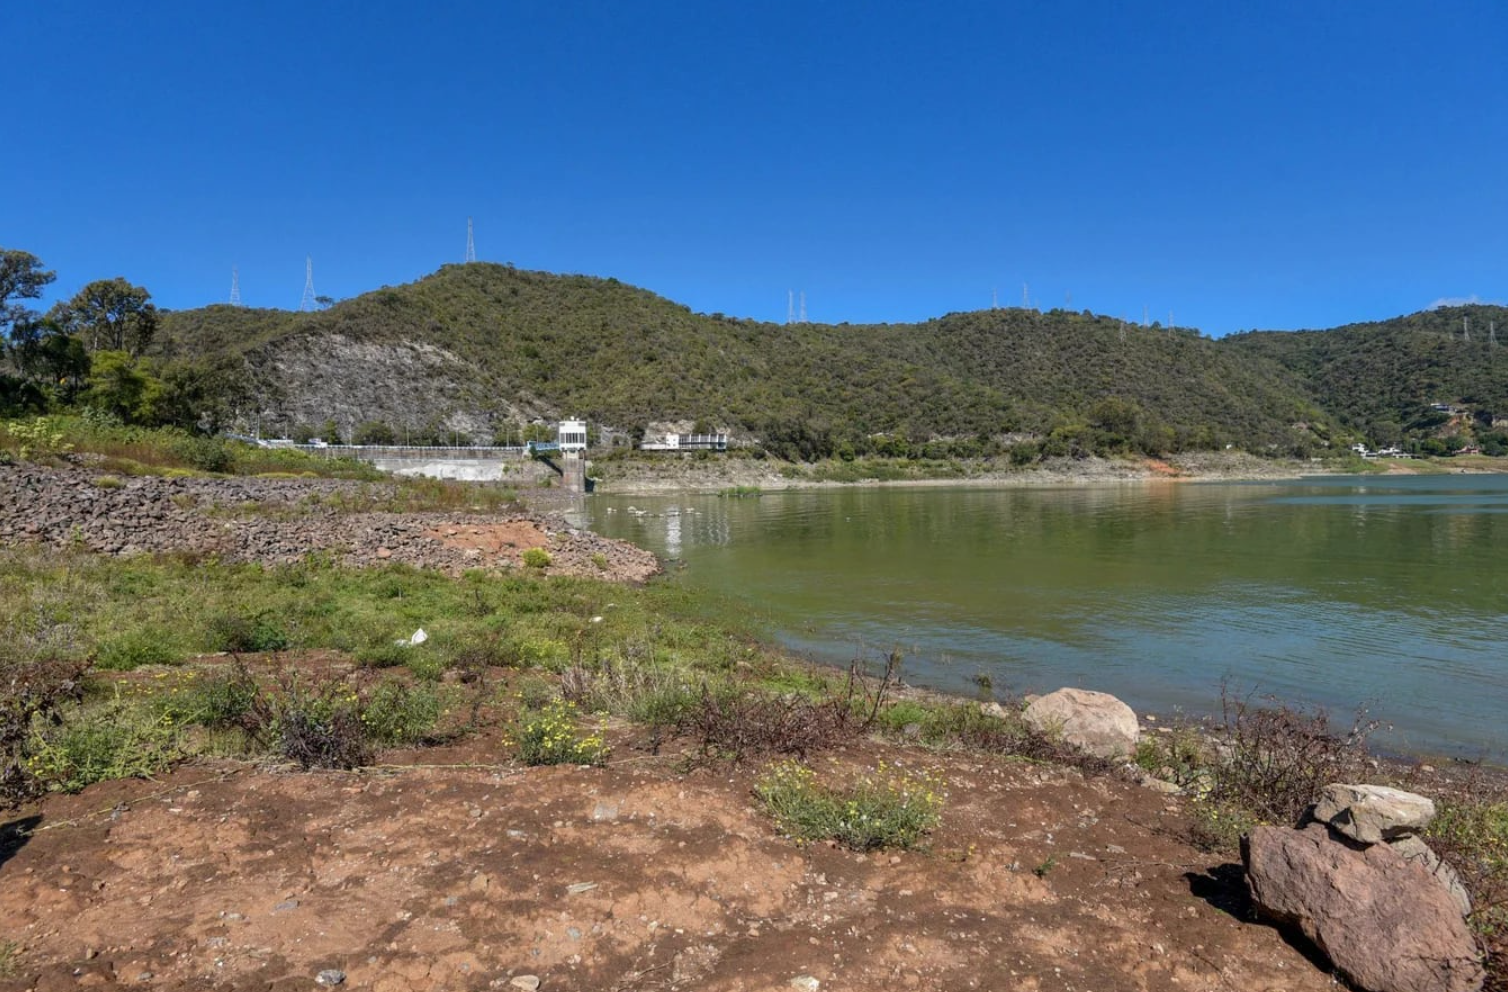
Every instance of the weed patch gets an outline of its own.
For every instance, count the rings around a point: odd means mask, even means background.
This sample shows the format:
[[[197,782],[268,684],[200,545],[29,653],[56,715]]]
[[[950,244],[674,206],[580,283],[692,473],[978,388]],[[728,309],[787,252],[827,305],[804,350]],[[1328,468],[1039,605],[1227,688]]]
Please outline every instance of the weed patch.
[[[29,746],[28,767],[38,783],[50,791],[77,792],[97,782],[120,778],[149,777],[163,771],[184,754],[177,725],[171,719],[119,700],[69,713],[54,726],[34,730]]]
[[[811,769],[793,760],[773,764],[759,779],[753,792],[784,834],[804,843],[831,839],[857,852],[889,848],[917,848],[938,823],[944,802],[939,781],[931,776],[881,764],[876,771],[844,787],[829,787],[818,783]]]
[[[38,767],[34,762],[38,742],[37,727],[55,727],[61,720],[65,707],[82,699],[84,666],[78,662],[45,661],[28,663],[0,663],[0,808],[12,806],[36,794],[44,785],[37,776]]]
[[[516,738],[519,757],[525,764],[533,766],[562,764],[605,765],[610,750],[600,734],[583,734],[576,728],[575,707],[566,701],[553,701],[536,711],[527,712],[520,718]]]

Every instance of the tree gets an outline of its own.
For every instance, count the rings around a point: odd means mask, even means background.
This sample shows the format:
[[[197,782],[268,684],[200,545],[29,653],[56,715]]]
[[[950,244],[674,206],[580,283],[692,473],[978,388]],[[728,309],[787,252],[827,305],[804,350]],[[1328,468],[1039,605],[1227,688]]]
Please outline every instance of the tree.
[[[43,287],[54,281],[56,273],[42,269],[40,260],[29,252],[0,248],[0,337],[8,337],[11,325],[28,320],[32,315],[31,311],[23,305],[12,301],[40,298]]]
[[[65,333],[49,320],[35,320],[28,318],[17,323],[11,333],[11,356],[14,366],[23,378],[37,386],[56,401],[65,405],[73,402],[90,371],[90,358],[79,340]]]
[[[150,303],[150,293],[142,287],[134,286],[121,277],[108,280],[98,280],[87,285],[68,302],[55,307],[51,315],[67,333],[77,336],[92,353],[104,350],[125,352],[138,357],[151,341],[157,327],[158,315],[156,307]]]
[[[113,415],[126,423],[150,423],[155,415],[155,407],[163,392],[163,383],[154,374],[146,361],[139,362],[123,351],[99,351],[93,357],[83,397],[89,405]]]

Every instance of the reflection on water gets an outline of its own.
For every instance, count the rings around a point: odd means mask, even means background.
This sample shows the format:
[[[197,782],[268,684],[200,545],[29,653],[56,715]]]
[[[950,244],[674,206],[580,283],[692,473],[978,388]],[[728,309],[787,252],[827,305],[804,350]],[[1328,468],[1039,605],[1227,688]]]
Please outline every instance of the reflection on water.
[[[747,603],[791,647],[840,664],[862,651],[904,650],[909,680],[967,692],[976,673],[986,671],[996,685],[1034,692],[1070,683],[1115,692],[1143,709],[1209,711],[1224,677],[1238,686],[1324,704],[1343,714],[1362,703],[1398,728],[1394,744],[1474,754],[1504,750],[1503,712],[1508,712],[1508,572],[1497,565],[1508,555],[1508,479],[1486,475],[1214,485],[1159,483],[1062,489],[856,489],[768,494],[759,499],[590,497],[584,509],[593,528],[685,561],[684,579]]]

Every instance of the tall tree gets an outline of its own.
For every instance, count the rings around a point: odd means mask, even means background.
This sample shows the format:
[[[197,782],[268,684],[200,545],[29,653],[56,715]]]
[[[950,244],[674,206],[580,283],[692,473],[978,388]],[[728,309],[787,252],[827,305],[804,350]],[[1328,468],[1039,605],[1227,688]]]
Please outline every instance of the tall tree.
[[[134,286],[121,277],[108,280],[98,280],[87,285],[69,301],[54,308],[51,316],[67,333],[77,336],[92,353],[104,350],[128,352],[132,356],[139,356],[151,341],[157,327],[158,315],[156,307],[150,303],[150,293],[142,287]]]
[[[43,287],[55,280],[55,273],[43,269],[40,260],[29,252],[0,248],[0,338],[8,337],[12,326],[33,316],[27,307],[15,301],[40,298]]]

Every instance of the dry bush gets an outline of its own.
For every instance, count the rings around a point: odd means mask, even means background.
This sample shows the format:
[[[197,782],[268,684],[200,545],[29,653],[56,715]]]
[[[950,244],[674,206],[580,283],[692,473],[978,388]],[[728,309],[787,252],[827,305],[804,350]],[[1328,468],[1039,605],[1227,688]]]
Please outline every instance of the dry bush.
[[[0,809],[13,806],[36,794],[40,787],[30,767],[28,746],[34,721],[57,723],[65,703],[76,702],[82,697],[85,664],[77,661],[45,660],[33,662],[0,662]]]
[[[1332,729],[1326,709],[1306,711],[1267,697],[1264,705],[1254,705],[1250,696],[1237,697],[1222,687],[1222,726],[1215,727],[1215,759],[1210,768],[1208,798],[1215,804],[1248,813],[1263,823],[1295,823],[1315,800],[1325,785],[1352,779],[1365,767],[1367,737],[1381,725],[1359,710],[1350,728],[1339,732]]]
[[[847,706],[838,698],[814,701],[798,694],[774,695],[736,688],[717,693],[704,685],[700,700],[684,715],[680,730],[699,742],[704,754],[718,754],[739,760],[758,754],[791,754],[804,757],[809,753],[829,748],[856,734],[858,729]]]

